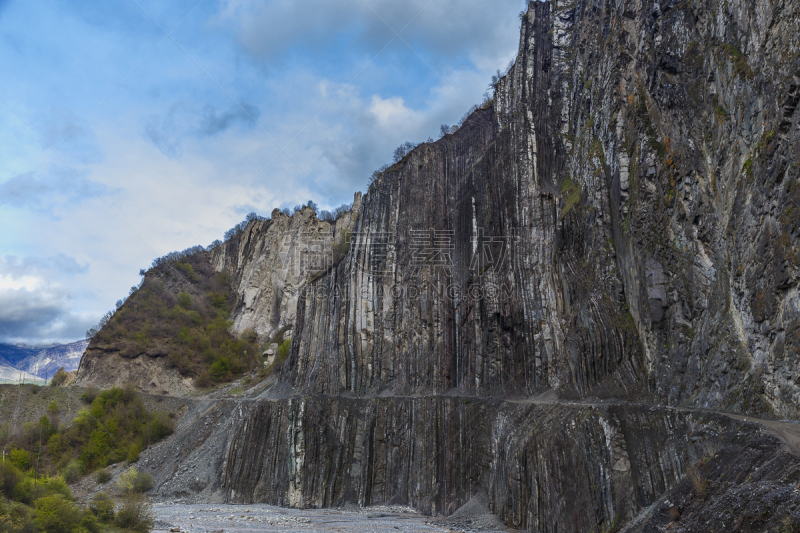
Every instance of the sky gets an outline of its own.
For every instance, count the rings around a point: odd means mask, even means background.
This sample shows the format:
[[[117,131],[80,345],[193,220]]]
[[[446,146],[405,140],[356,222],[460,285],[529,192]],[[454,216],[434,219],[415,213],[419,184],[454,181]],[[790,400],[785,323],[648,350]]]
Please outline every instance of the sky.
[[[390,159],[397,145],[437,138],[441,124],[455,124],[472,105],[480,103],[494,72],[505,69],[518,52],[520,0],[305,0],[176,0],[169,2],[153,0],[0,0],[0,197],[0,342],[40,345],[77,340],[140,281],[139,270],[168,252],[211,243],[253,211],[268,216],[274,208],[292,207],[312,199],[324,210],[352,201],[355,191],[366,191],[368,175]]]

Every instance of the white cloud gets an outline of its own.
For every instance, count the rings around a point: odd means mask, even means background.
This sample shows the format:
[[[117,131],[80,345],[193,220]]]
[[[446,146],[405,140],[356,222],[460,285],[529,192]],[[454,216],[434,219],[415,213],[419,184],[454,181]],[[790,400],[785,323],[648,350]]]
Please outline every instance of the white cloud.
[[[0,291],[13,290],[21,290],[32,291],[37,289],[44,284],[43,280],[39,278],[31,276],[24,276],[17,278],[7,275],[0,274]]]
[[[57,279],[73,278],[87,270],[81,266],[73,258],[63,255],[45,259],[30,257],[21,260],[12,256],[0,257],[0,341],[9,342],[46,343],[72,340],[80,338],[93,321],[92,315],[73,312],[75,294]]]

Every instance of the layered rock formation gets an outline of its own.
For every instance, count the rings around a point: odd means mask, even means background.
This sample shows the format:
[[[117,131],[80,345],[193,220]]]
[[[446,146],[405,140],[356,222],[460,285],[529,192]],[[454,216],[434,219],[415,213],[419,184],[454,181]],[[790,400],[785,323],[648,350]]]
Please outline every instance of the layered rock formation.
[[[235,278],[239,299],[234,328],[253,328],[265,338],[290,325],[294,329],[290,356],[282,371],[247,401],[219,401],[184,427],[186,443],[213,437],[214,446],[193,445],[182,453],[183,467],[166,454],[150,458],[163,494],[324,507],[348,502],[412,504],[430,513],[450,513],[481,489],[490,495],[491,508],[509,525],[531,531],[607,531],[631,520],[644,530],[658,530],[661,518],[636,515],[674,490],[685,506],[667,521],[715,513],[712,500],[685,497],[687,467],[718,452],[727,461],[740,461],[742,473],[769,460],[773,471],[760,488],[795,482],[796,457],[781,450],[774,431],[761,448],[746,443],[762,434],[762,428],[712,411],[725,410],[763,418],[798,418],[800,131],[796,112],[800,100],[800,6],[792,1],[552,0],[532,3],[522,20],[519,57],[497,86],[493,103],[475,112],[457,132],[434,143],[424,143],[376,179],[354,213],[334,232],[325,232],[310,213],[252,223],[242,237],[208,255],[218,269]],[[283,235],[302,227],[310,233],[353,234],[340,255],[325,248],[339,242],[333,236],[318,241],[295,276],[279,268]],[[760,480],[743,473],[733,485],[716,487],[721,470],[709,467],[709,494],[767,502],[769,490],[755,489]],[[800,499],[787,491],[769,513],[790,513]],[[186,465],[212,464],[206,478],[194,480]],[[771,524],[791,516],[768,516]]]
[[[275,209],[270,220],[251,223],[240,237],[212,250],[209,257],[217,271],[230,274],[237,298],[232,318],[234,331],[240,334],[252,327],[262,339],[271,339],[282,329],[291,328],[296,321],[297,303],[310,278],[321,276],[333,265],[337,243],[346,244],[361,207],[361,194],[357,192],[350,210],[334,222],[320,221],[309,206],[289,216]]]

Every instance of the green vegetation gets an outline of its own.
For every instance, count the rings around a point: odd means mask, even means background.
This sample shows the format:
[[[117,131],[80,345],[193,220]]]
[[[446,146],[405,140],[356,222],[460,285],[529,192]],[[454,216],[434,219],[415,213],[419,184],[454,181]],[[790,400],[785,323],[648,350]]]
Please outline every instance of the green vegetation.
[[[617,516],[612,521],[604,523],[601,528],[602,533],[616,533],[620,531],[622,527],[622,525]]]
[[[110,472],[106,469],[99,469],[96,474],[96,480],[97,484],[103,484],[108,482],[111,478]]]
[[[246,332],[240,339],[230,333],[230,280],[226,274],[217,274],[201,253],[173,262],[161,263],[148,273],[144,283],[109,320],[108,324],[95,336],[95,343],[116,347],[123,357],[134,358],[144,354],[155,356],[166,356],[168,366],[177,369],[181,375],[194,378],[199,387],[210,387],[216,383],[230,381],[257,367],[262,349],[254,332]]]
[[[175,426],[170,417],[162,413],[151,413],[146,410],[141,398],[131,389],[114,388],[104,392],[94,391],[83,395],[87,405],[68,426],[61,427],[57,417],[57,409],[50,409],[49,416],[42,416],[37,423],[24,423],[19,434],[11,435],[6,424],[0,431],[0,445],[6,453],[0,465],[0,531],[17,532],[97,533],[122,528],[132,531],[148,531],[152,521],[149,505],[141,495],[152,488],[153,482],[150,476],[132,468],[120,476],[119,485],[126,497],[118,514],[114,512],[114,502],[106,494],[98,493],[86,509],[75,506],[68,484],[97,469],[97,483],[109,482],[110,474],[103,467],[138,455],[139,451],[170,434]]]
[[[124,499],[124,503],[117,513],[115,524],[119,527],[138,533],[146,533],[153,527],[155,520],[150,505],[141,493],[135,493],[129,495]]]
[[[744,174],[745,173],[747,177],[752,177],[752,160],[753,159],[749,158],[744,162],[742,170]]]
[[[126,460],[130,455],[131,448],[142,449],[172,433],[174,425],[171,419],[163,413],[155,414],[147,412],[141,399],[132,389],[124,389],[115,388],[98,394],[88,410],[81,411],[69,427],[64,431],[55,433],[47,440],[49,453],[57,463],[69,465],[68,461],[74,461],[87,472]]]
[[[137,471],[133,466],[129,470],[120,475],[117,484],[121,491],[126,494],[142,493],[150,490],[153,486],[153,481],[151,476],[146,473]]]
[[[89,505],[89,509],[101,523],[109,523],[115,519],[115,504],[112,498],[105,492],[95,493]]]
[[[351,244],[352,236],[352,232],[348,229],[343,231],[337,243],[333,244],[333,262],[336,263],[342,259],[346,255],[349,250]]]
[[[270,366],[262,368],[261,375],[262,379],[267,377],[279,370],[287,359],[290,352],[291,344],[291,339],[284,339],[283,335],[285,331],[281,330],[275,337],[275,342],[279,344],[275,354],[273,362]]]
[[[755,146],[754,151],[755,154],[763,154],[769,147],[774,139],[775,135],[775,129],[765,133]]]
[[[565,198],[565,205],[559,216],[559,220],[563,219],[570,211],[581,199],[581,187],[580,183],[574,182],[570,177],[566,177],[561,184],[561,193],[563,198]]]
[[[50,382],[50,386],[60,386],[66,382],[69,376],[64,367],[60,367],[56,372]]]
[[[736,75],[744,79],[749,79],[753,77],[753,72],[747,62],[746,58],[736,46],[729,44],[722,44],[720,47],[721,52],[726,55],[733,65],[733,69]]]

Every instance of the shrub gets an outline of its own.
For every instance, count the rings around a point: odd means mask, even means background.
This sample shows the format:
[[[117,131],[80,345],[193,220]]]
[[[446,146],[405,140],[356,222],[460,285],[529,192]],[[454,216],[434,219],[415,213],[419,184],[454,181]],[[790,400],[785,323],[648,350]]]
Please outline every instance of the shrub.
[[[394,163],[398,163],[409,153],[418,145],[411,142],[405,142],[396,149],[393,154],[393,159]]]
[[[707,491],[707,480],[701,476],[698,470],[694,467],[690,467],[687,472],[689,478],[695,491],[700,498],[705,498]]]
[[[209,373],[207,370],[203,370],[197,377],[195,383],[197,387],[202,388],[207,388],[211,386],[213,382]]]
[[[71,459],[67,464],[62,473],[65,481],[71,484],[79,480],[84,473],[85,469],[83,462],[76,459]]]
[[[90,503],[89,504],[89,509],[93,515],[97,517],[102,523],[109,523],[113,521],[115,517],[115,504],[112,498],[105,492],[99,492],[94,494]]]
[[[230,363],[228,359],[223,357],[216,360],[209,370],[211,377],[215,380],[219,381],[225,378],[230,372],[231,368]]]
[[[186,262],[178,262],[175,266],[182,271],[186,278],[192,282],[198,282],[199,278],[190,263]]]
[[[168,436],[174,431],[174,423],[170,417],[164,413],[159,413],[154,416],[150,424],[149,438],[153,441],[159,441]]]
[[[40,531],[44,531],[48,533],[71,533],[80,521],[81,515],[77,508],[68,500],[59,494],[38,498],[34,504],[35,510],[34,524]]]
[[[96,387],[91,385],[86,388],[81,396],[81,398],[85,403],[90,404],[94,402],[97,397],[99,393],[99,389]]]
[[[90,510],[86,510],[81,513],[81,519],[78,528],[74,530],[77,533],[101,533],[101,529],[98,523],[98,520]]]
[[[62,438],[60,433],[55,433],[48,439],[47,443],[47,447],[48,451],[51,456],[55,456],[60,454],[64,448]]]
[[[115,523],[118,527],[139,533],[146,533],[152,528],[155,522],[151,504],[147,500],[142,494],[129,494],[125,499],[122,506],[117,513]]]
[[[149,491],[153,486],[153,480],[149,473],[137,471],[133,466],[128,471],[121,474],[117,482],[118,486],[123,493],[128,494],[141,493]]]
[[[281,343],[276,351],[275,362],[274,364],[278,369],[288,357],[290,351],[291,345],[291,339],[286,339]]]
[[[178,305],[184,309],[188,310],[191,306],[192,302],[192,298],[190,294],[184,291],[178,294]]]
[[[0,463],[0,492],[7,498],[12,498],[14,487],[18,485],[22,480],[24,476],[22,472],[14,465],[10,462],[7,461]]]
[[[111,475],[108,470],[104,469],[101,469],[97,471],[96,478],[96,483],[98,484],[102,484],[106,483],[111,479]]]
[[[28,533],[36,529],[32,521],[31,512],[30,508],[22,504],[15,502],[7,502],[3,503],[0,499],[0,531],[11,533]]]
[[[129,464],[138,461],[140,453],[140,449],[137,443],[133,443],[130,447],[127,455],[126,460]]]
[[[12,498],[16,500],[29,505],[39,498],[58,494],[66,499],[71,500],[72,496],[68,487],[62,478],[58,477],[51,478],[45,477],[36,479],[32,476],[27,476],[20,479],[20,481],[13,487]]]
[[[59,409],[59,404],[54,400],[48,405],[48,409],[51,414],[55,414],[58,413]]]
[[[11,463],[19,469],[23,471],[27,470],[30,464],[30,455],[27,450],[14,448],[10,451],[9,455]]]

